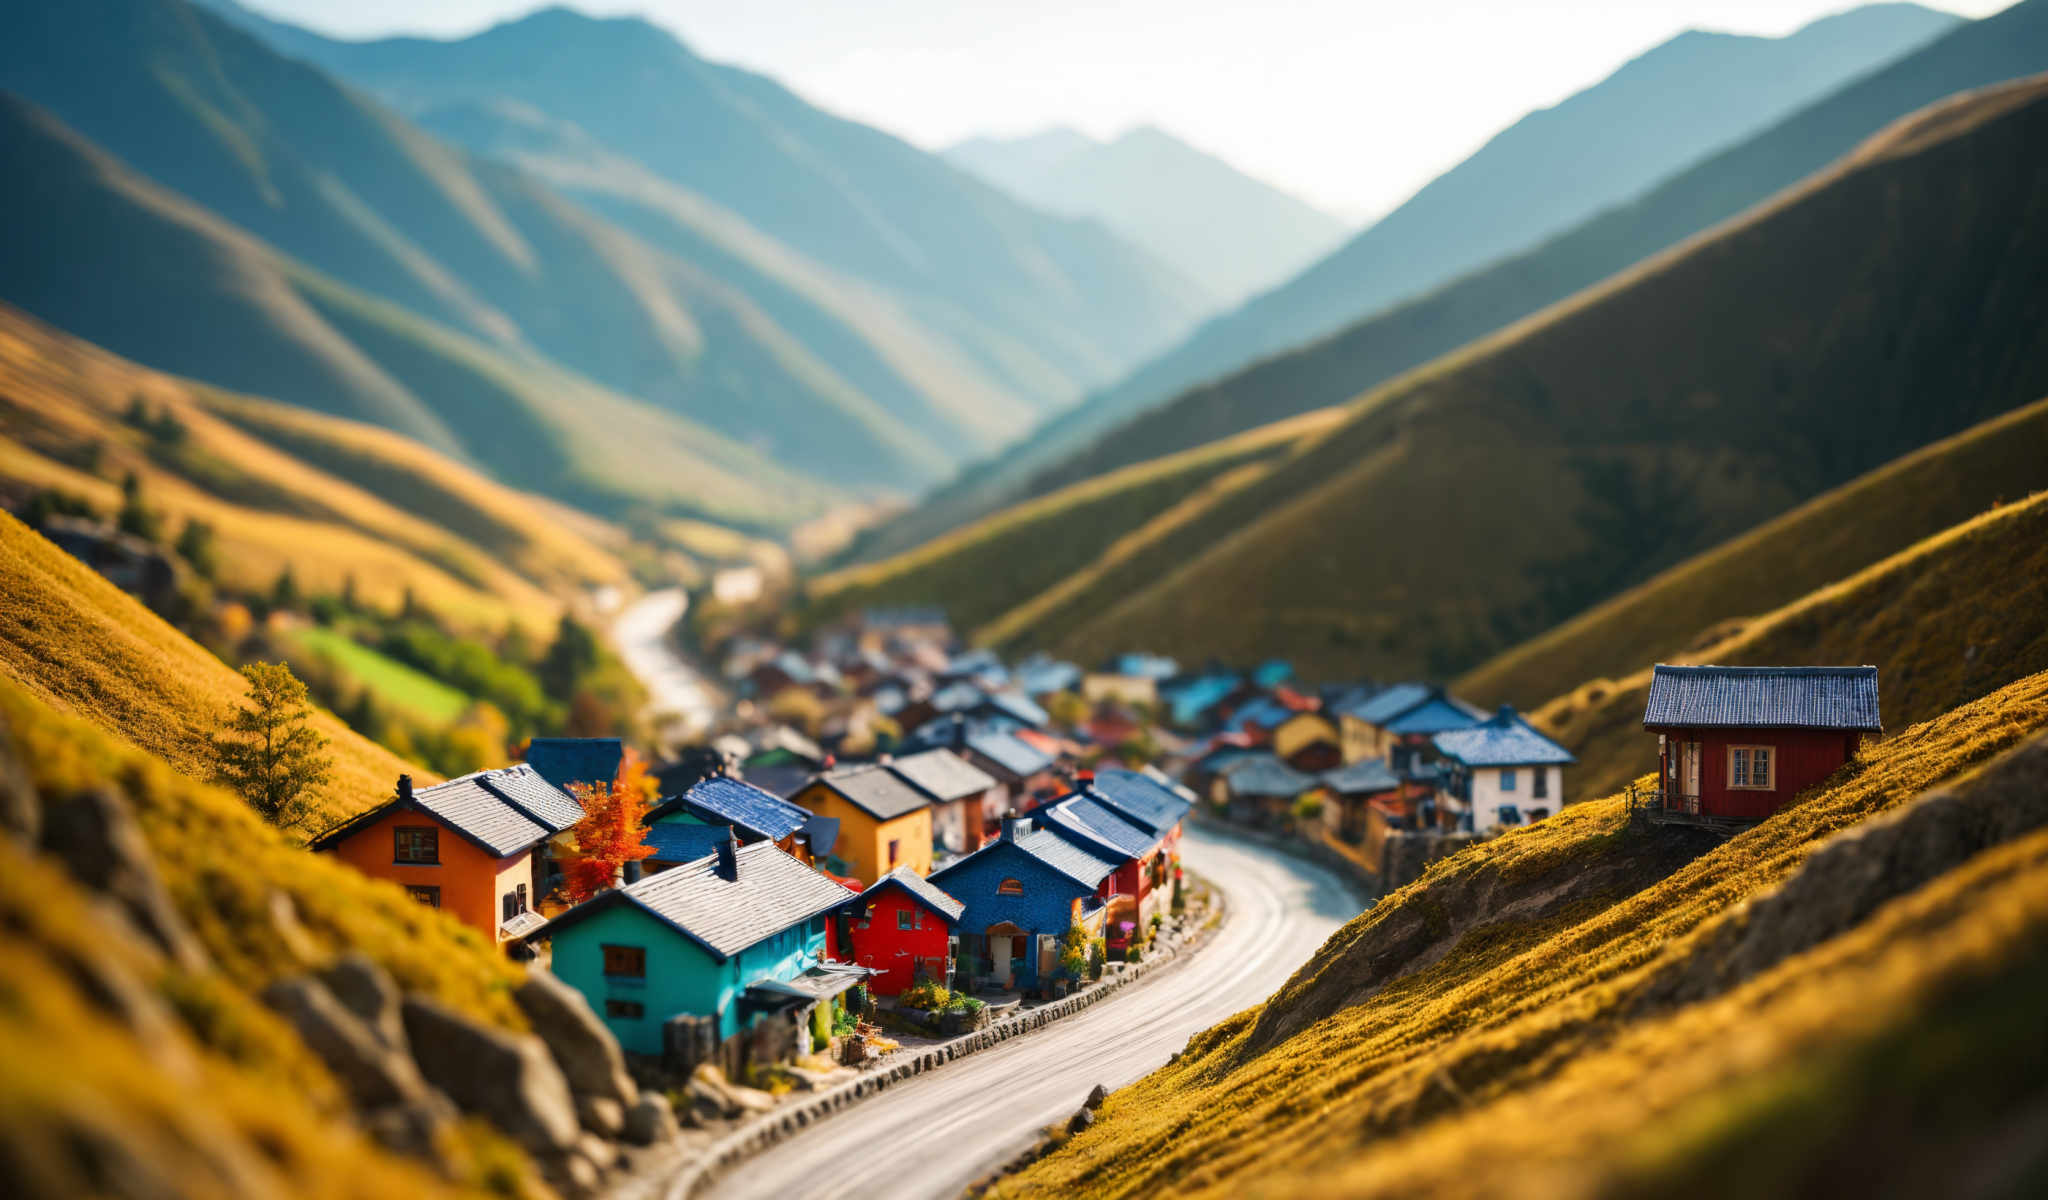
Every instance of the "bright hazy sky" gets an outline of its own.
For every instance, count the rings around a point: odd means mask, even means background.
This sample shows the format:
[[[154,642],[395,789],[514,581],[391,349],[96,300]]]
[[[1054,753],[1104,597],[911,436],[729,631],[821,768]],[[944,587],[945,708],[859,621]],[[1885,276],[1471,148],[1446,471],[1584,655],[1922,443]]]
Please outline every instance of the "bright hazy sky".
[[[1149,121],[1337,214],[1358,219],[1383,212],[1528,110],[1553,103],[1684,28],[1781,35],[1817,17],[1855,6],[1852,0],[1125,0],[592,0],[574,6],[598,14],[639,13],[672,30],[701,54],[771,73],[814,102],[936,149],[975,133],[1017,134],[1063,123],[1103,137]],[[400,32],[458,36],[537,7],[531,0],[245,0],[251,7],[338,36],[361,37]],[[2011,0],[1941,0],[1930,6],[1978,16],[2005,7]]]

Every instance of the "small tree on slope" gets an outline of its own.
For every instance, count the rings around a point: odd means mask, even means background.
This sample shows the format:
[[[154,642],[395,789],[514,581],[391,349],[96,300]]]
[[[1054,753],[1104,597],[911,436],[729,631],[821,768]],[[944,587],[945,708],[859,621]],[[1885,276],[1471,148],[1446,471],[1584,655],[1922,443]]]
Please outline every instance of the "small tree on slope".
[[[563,847],[563,887],[572,901],[579,903],[618,883],[626,864],[648,858],[655,850],[646,843],[647,829],[641,819],[650,798],[651,782],[639,757],[629,752],[610,787],[578,784],[573,789],[586,814],[570,831]]]
[[[224,731],[212,739],[219,777],[272,823],[285,827],[298,826],[311,811],[311,790],[331,779],[331,759],[324,753],[329,740],[310,726],[313,710],[305,685],[282,663],[257,662],[242,668],[250,689],[246,703],[228,716]]]

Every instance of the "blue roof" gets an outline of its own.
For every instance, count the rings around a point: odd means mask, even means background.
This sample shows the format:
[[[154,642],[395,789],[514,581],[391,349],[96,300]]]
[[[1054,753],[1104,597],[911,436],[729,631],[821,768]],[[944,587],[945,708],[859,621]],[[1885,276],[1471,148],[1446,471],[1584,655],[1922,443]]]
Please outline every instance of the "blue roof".
[[[1050,723],[1049,714],[1028,696],[1013,689],[1007,689],[987,695],[987,705],[1001,714],[1012,718],[1029,727],[1042,728]]]
[[[1016,687],[1027,695],[1038,696],[1071,689],[1081,679],[1082,670],[1073,663],[1039,657],[1021,663],[1014,669],[1013,676]]]
[[[1111,661],[1110,670],[1114,674],[1160,680],[1170,678],[1179,673],[1179,664],[1172,658],[1159,655],[1133,652],[1118,655]]]
[[[1203,676],[1183,686],[1165,691],[1161,695],[1168,705],[1173,723],[1185,725],[1192,724],[1237,688],[1240,682],[1234,675]]]
[[[1077,793],[1035,810],[1031,815],[1043,825],[1074,840],[1090,851],[1116,855],[1121,859],[1141,858],[1159,845],[1161,834],[1137,825],[1097,798],[1086,793]]]
[[[573,784],[608,785],[616,778],[624,752],[620,738],[534,737],[529,744],[525,759],[545,780],[566,792]]]
[[[1346,709],[1345,714],[1368,724],[1381,726],[1431,699],[1434,693],[1427,685],[1412,682],[1393,685],[1378,691],[1365,700]]]
[[[958,681],[937,690],[929,699],[934,710],[942,714],[972,709],[983,701],[985,694],[981,688],[968,681]]]
[[[1030,832],[1019,832],[1013,844],[1016,849],[1020,850],[1062,874],[1092,888],[1114,872],[1118,863],[1099,853],[1091,852],[1076,845],[1050,830],[1033,828]],[[1000,840],[989,845],[1000,846],[1006,843]]]
[[[1790,728],[1874,732],[1882,731],[1876,666],[1786,667],[1670,666],[1655,665],[1643,723],[1647,726],[1759,728]]]
[[[808,810],[743,781],[724,776],[712,776],[698,782],[682,793],[664,800],[648,813],[649,822],[657,822],[674,813],[685,811],[711,824],[735,826],[757,837],[778,841],[801,829],[813,816]]]
[[[1269,730],[1294,715],[1294,711],[1271,697],[1262,697],[1232,714],[1230,720],[1233,727],[1242,728],[1248,724],[1258,729]]]
[[[645,842],[655,850],[653,859],[676,864],[694,861],[714,853],[718,844],[729,836],[727,826],[667,821],[648,826]]]
[[[1468,767],[1480,767],[1567,764],[1577,761],[1572,754],[1531,726],[1509,706],[1503,706],[1495,716],[1472,727],[1437,734],[1432,741],[1440,753]]]
[[[1169,784],[1140,771],[1117,767],[1105,767],[1097,771],[1089,794],[1121,815],[1144,827],[1162,834],[1181,821],[1193,806],[1191,801]]]
[[[848,896],[847,889],[766,841],[738,847],[733,879],[718,875],[715,855],[708,854],[668,870],[653,873],[623,888],[611,889],[559,915],[531,937],[538,939],[552,938],[593,915],[622,904],[638,908],[701,945],[720,961],[802,922],[841,905]]]
[[[1384,727],[1389,733],[1400,734],[1431,735],[1449,730],[1469,728],[1484,719],[1485,714],[1448,697],[1438,696],[1386,723]]]
[[[1251,673],[1252,682],[1262,687],[1274,687],[1294,677],[1294,671],[1291,663],[1280,659],[1268,659],[1257,665]]]
[[[1371,758],[1324,772],[1318,778],[1334,791],[1344,794],[1358,795],[1393,790],[1400,786],[1400,780],[1382,759]]]
[[[1263,752],[1249,747],[1225,744],[1211,750],[1196,760],[1190,767],[1204,772],[1215,773],[1226,769],[1230,765],[1242,759]]]
[[[1021,777],[1027,777],[1048,769],[1055,764],[1055,757],[1004,729],[983,729],[970,732],[964,740],[967,747]]]

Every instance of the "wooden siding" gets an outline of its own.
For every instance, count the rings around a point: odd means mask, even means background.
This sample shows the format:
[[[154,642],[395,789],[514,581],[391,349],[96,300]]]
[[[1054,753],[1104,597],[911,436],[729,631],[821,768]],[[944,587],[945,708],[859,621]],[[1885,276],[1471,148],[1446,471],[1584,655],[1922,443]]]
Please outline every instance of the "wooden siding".
[[[1700,781],[1700,811],[1701,815],[1756,821],[1773,815],[1801,791],[1824,780],[1853,756],[1860,743],[1860,734],[1835,731],[1746,729],[1655,729],[1666,736],[1666,761],[1661,764],[1666,788],[1675,805],[1682,781],[1674,771],[1680,743],[1696,740],[1701,746]],[[1729,749],[1734,746],[1763,746],[1772,748],[1776,760],[1773,787],[1767,790],[1729,788]]]

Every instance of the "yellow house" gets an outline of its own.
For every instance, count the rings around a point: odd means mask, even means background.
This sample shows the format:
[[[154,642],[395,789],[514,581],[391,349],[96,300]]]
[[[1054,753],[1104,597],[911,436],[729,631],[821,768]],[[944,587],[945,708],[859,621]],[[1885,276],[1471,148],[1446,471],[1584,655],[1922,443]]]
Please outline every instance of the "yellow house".
[[[1313,772],[1331,769],[1343,763],[1339,729],[1329,718],[1321,712],[1303,711],[1294,714],[1273,728],[1271,739],[1273,752],[1296,769]]]
[[[849,873],[870,886],[895,868],[906,866],[923,876],[932,868],[933,828],[930,798],[910,785],[886,765],[866,764],[832,769],[815,777],[789,799],[818,816],[838,820],[840,829],[832,853],[847,864]]]

